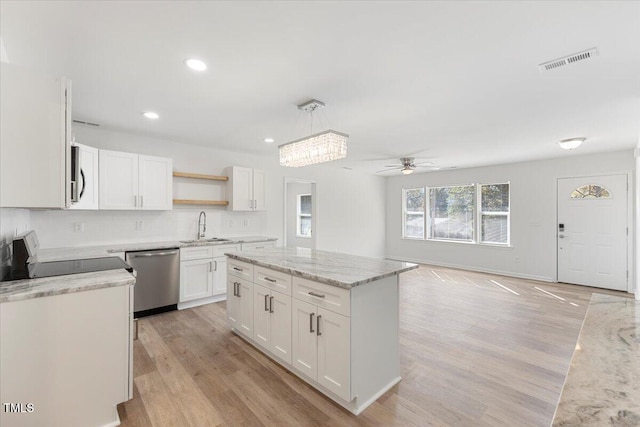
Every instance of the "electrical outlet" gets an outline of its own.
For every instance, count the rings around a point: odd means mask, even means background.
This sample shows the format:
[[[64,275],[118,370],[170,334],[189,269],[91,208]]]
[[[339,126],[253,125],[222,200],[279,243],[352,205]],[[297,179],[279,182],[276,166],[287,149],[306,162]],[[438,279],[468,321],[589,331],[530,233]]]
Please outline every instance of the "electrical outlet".
[[[136,220],[136,225],[135,227],[137,231],[143,231],[144,229],[144,221],[140,220],[138,220],[137,222]]]
[[[245,219],[244,222],[244,226],[246,229],[249,225],[249,219]]]
[[[84,230],[85,224],[81,222],[75,222],[74,225],[74,232],[84,232]]]

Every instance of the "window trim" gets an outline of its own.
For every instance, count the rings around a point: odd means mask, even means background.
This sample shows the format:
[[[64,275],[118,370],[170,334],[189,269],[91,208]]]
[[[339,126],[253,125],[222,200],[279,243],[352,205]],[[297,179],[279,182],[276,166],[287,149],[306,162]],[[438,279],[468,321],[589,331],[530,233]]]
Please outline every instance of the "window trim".
[[[418,187],[402,188],[402,195],[401,218],[402,216],[401,225],[401,233],[402,239],[411,240],[418,240],[420,241],[425,240],[427,231],[427,220],[426,209],[428,201],[426,198],[426,187],[422,186],[423,187]],[[406,219],[407,213],[409,213],[406,209],[406,192],[413,190],[423,190],[425,199],[425,211],[422,212],[423,216],[423,237],[406,236]]]
[[[490,182],[477,182],[469,184],[441,185],[432,187],[428,186],[402,187],[401,208],[401,239],[406,240],[439,242],[500,248],[511,248],[511,183],[508,179],[504,181]],[[474,187],[474,215],[473,236],[473,240],[466,240],[439,238],[430,238],[431,232],[431,203],[430,190],[440,188],[463,187],[470,187]],[[425,206],[423,214],[424,224],[423,233],[423,237],[408,237],[405,235],[406,227],[406,192],[412,190],[420,190],[424,190],[425,200]],[[483,214],[482,207],[482,186],[491,185],[499,185],[502,184],[508,184],[509,188],[509,212],[488,212]],[[505,243],[482,241],[482,215],[499,215],[507,217],[507,242]]]
[[[301,213],[301,198],[307,196],[311,197],[311,194],[297,194],[297,204],[296,209],[297,207],[296,224],[296,237],[301,238],[306,238],[311,239],[313,235],[313,229],[310,230],[310,235],[305,235],[301,234],[301,218],[304,217],[312,218],[312,213],[306,214]]]

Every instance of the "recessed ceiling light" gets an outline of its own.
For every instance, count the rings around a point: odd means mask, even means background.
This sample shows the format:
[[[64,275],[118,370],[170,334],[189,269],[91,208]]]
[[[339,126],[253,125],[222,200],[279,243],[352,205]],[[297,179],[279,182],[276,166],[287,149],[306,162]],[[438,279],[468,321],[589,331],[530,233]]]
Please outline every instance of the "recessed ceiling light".
[[[559,141],[558,140],[558,145],[562,148],[566,150],[571,150],[576,148],[580,146],[586,139],[587,138],[581,137],[579,138],[572,138]]]
[[[264,141],[266,143],[273,143],[274,141],[274,139],[272,138],[265,138]]]
[[[207,69],[207,65],[201,60],[192,58],[191,59],[187,59],[185,60],[185,64],[191,69],[197,71],[203,71]]]
[[[159,115],[155,112],[148,111],[142,113],[143,116],[148,119],[154,120],[159,118]]]

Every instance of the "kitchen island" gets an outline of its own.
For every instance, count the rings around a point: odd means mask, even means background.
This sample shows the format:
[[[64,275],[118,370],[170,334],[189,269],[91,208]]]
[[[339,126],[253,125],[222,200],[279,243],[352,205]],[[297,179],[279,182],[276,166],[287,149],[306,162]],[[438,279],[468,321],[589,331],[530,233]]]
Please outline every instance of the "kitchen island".
[[[419,267],[416,264],[301,248],[283,247],[239,252],[229,252],[227,284],[227,318],[232,329],[263,352],[349,411],[357,415],[401,380],[399,366],[398,344],[399,314],[399,274]]]

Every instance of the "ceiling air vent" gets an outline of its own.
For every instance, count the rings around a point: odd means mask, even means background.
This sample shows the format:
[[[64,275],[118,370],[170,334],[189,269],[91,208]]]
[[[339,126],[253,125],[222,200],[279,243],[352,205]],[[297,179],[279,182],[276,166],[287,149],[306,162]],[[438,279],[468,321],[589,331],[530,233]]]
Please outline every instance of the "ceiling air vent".
[[[89,122],[79,120],[75,120],[74,118],[73,123],[85,125],[99,127],[100,125],[100,124]]]
[[[597,56],[598,53],[596,47],[588,50],[580,52],[561,58],[550,61],[538,65],[540,71],[547,71],[562,67],[570,64],[586,60],[591,58]]]

